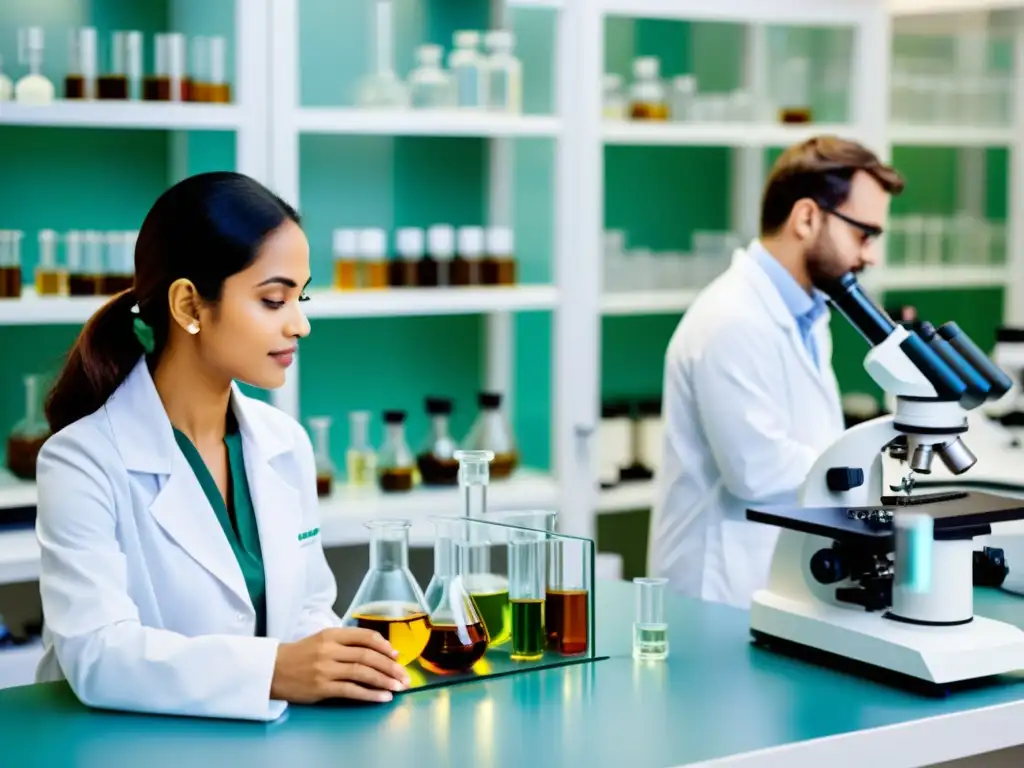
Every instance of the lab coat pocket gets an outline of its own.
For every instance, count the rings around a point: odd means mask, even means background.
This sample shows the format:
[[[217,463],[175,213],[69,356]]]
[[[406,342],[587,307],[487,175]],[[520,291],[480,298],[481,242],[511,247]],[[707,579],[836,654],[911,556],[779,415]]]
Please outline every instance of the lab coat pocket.
[[[745,608],[749,607],[753,594],[766,586],[770,565],[779,531],[776,527],[744,520],[724,520],[721,525],[724,585],[726,592],[725,601],[733,605]]]

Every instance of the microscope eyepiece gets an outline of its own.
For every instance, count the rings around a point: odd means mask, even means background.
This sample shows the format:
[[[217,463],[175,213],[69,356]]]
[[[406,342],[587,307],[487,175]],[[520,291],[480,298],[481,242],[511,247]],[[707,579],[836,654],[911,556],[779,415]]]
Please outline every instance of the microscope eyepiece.
[[[991,382],[960,354],[949,342],[944,339],[930,322],[925,321],[919,323],[916,330],[918,334],[958,376],[966,386],[966,391],[959,401],[966,411],[982,405],[991,392]]]
[[[877,346],[886,340],[896,327],[892,320],[862,289],[854,273],[850,272],[823,288],[832,303],[863,336],[871,346]]]
[[[955,322],[949,321],[938,328],[938,334],[972,367],[990,383],[988,398],[992,400],[999,399],[1009,391],[1013,385],[1012,379],[994,363],[988,357]]]

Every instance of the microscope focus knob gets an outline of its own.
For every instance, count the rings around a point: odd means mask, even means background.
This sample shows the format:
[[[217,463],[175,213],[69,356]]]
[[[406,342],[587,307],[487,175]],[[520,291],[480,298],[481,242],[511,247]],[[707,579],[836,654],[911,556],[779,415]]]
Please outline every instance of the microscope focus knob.
[[[848,562],[841,552],[835,549],[821,549],[812,556],[810,563],[811,574],[818,582],[825,585],[837,583],[846,579],[849,575],[850,571]]]

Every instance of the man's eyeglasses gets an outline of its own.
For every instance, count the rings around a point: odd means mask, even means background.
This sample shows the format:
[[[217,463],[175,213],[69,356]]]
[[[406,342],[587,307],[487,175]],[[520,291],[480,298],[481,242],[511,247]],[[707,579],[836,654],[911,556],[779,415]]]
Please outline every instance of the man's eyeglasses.
[[[883,233],[883,228],[875,225],[862,222],[846,215],[832,208],[818,206],[826,213],[832,215],[848,224],[861,232],[865,244],[880,237]]]

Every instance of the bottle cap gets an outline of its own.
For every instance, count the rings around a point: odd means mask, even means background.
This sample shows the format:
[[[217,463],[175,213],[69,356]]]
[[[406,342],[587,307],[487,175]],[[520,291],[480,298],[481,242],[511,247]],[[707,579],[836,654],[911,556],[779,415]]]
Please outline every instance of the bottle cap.
[[[358,231],[353,229],[335,229],[333,233],[333,249],[335,258],[354,258],[358,255],[359,249],[359,240]]]
[[[482,409],[486,409],[490,410],[500,408],[501,405],[502,395],[496,392],[480,392],[478,395],[478,406]]]
[[[409,260],[416,260],[422,258],[424,251],[424,231],[419,228],[402,228],[397,231],[396,236],[396,248],[402,259]]]
[[[480,227],[461,227],[458,232],[458,251],[459,255],[467,259],[477,259],[482,258],[484,249],[484,230]]]
[[[453,37],[453,41],[456,48],[474,49],[478,47],[480,42],[480,33],[474,30],[459,30],[454,33]]]
[[[385,423],[390,424],[401,424],[405,421],[406,415],[405,411],[399,410],[385,410],[383,416]]]
[[[443,58],[443,50],[442,46],[433,44],[425,44],[418,47],[416,51],[416,58],[420,65],[425,66],[439,66]]]
[[[512,255],[514,250],[514,238],[512,230],[506,227],[491,227],[487,233],[487,251],[489,255],[496,256],[504,256],[508,257]]]
[[[444,224],[431,226],[428,231],[428,251],[433,258],[441,260],[449,259],[453,256],[454,248],[454,229],[450,225]]]
[[[501,29],[487,32],[484,37],[484,41],[487,48],[492,51],[499,51],[506,52],[511,51],[515,43],[515,39],[514,34],[509,30]]]
[[[450,415],[453,410],[453,400],[449,398],[437,397],[425,397],[425,410],[428,415]]]
[[[384,229],[372,228],[362,230],[359,234],[359,252],[361,257],[368,260],[381,260],[385,258],[386,254],[386,235]]]
[[[640,57],[635,60],[633,65],[634,77],[638,79],[649,79],[658,77],[660,70],[660,60],[655,57]]]

